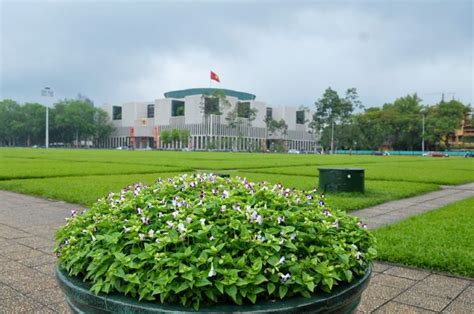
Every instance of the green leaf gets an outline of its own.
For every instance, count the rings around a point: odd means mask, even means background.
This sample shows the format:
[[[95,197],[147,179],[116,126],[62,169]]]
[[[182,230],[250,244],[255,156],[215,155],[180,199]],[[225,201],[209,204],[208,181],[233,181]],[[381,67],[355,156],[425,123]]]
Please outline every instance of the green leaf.
[[[257,297],[255,294],[247,294],[247,298],[254,304],[255,304]]]
[[[220,291],[221,294],[224,294],[224,287],[222,283],[220,282],[215,282],[215,284],[214,284],[216,288]]]
[[[264,275],[260,274],[259,274],[253,279],[253,283],[256,285],[258,285],[264,282],[268,281],[268,280]]]
[[[288,286],[284,285],[280,285],[279,290],[279,295],[280,299],[283,299],[287,293],[288,291]]]
[[[275,255],[274,255],[270,257],[267,261],[270,265],[275,266],[278,264],[280,257]]]
[[[209,285],[212,285],[212,281],[211,283],[207,278],[200,278],[195,282],[195,286],[197,287],[201,287]],[[207,291],[207,290],[208,289],[204,290]]]
[[[237,287],[234,285],[229,286],[225,287],[225,291],[236,303],[237,299],[236,297],[237,295]]]
[[[274,292],[276,288],[274,284],[271,282],[270,281],[267,285],[267,290],[269,295],[270,295]]]

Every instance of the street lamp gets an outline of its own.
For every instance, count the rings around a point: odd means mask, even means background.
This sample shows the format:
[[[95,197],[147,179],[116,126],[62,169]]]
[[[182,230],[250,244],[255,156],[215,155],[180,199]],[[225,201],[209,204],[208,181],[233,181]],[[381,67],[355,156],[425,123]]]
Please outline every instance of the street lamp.
[[[422,114],[422,154],[424,154],[425,150],[425,137],[424,139],[425,131],[425,114]]]
[[[49,148],[49,108],[47,103],[46,106],[46,114],[45,141],[45,148]],[[49,87],[45,87],[45,88],[41,90],[41,95],[45,97],[54,97],[54,93],[52,89]]]

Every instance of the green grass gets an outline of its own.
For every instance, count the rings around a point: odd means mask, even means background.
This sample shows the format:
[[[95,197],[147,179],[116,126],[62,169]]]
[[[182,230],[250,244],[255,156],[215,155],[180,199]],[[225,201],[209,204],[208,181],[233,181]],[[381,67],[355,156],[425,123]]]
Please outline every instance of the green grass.
[[[383,157],[377,156],[315,155],[228,153],[144,151],[90,150],[2,148],[0,152],[0,189],[4,189],[88,205],[97,198],[112,190],[117,190],[126,185],[134,182],[151,180],[162,174],[202,171],[227,172],[234,174],[244,175],[253,180],[265,180],[273,182],[281,182],[289,186],[305,189],[314,188],[318,181],[318,167],[329,167],[333,166],[366,168],[366,194],[352,193],[329,195],[329,202],[335,207],[348,210],[361,208],[430,191],[436,190],[440,184],[455,184],[474,181],[474,161],[461,158],[452,158],[440,159],[398,156]]]
[[[378,244],[379,259],[394,262],[458,274],[465,276],[474,277],[474,197],[466,200],[454,203],[437,210],[413,217],[401,222],[375,231]]]
[[[175,176],[181,173],[152,173],[150,174],[114,175],[102,176],[85,176],[71,177],[32,179],[14,180],[0,181],[0,189],[8,190],[33,195],[41,196],[46,198],[63,200],[67,202],[89,206],[93,204],[97,199],[106,195],[110,192],[117,192],[128,185],[139,182],[147,184],[154,183],[159,177],[164,178]]]

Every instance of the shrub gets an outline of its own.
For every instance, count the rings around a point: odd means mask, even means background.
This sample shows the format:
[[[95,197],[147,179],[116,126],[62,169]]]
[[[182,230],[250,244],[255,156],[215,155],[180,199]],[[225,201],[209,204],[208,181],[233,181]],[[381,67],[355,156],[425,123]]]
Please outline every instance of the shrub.
[[[269,299],[279,299],[300,295],[308,297],[317,290],[330,291],[334,285],[352,281],[354,276],[362,275],[375,255],[374,238],[356,218],[326,207],[323,196],[318,195],[316,190],[305,192],[263,182],[255,184],[241,178],[224,179],[211,174],[195,174],[160,180],[150,186],[136,184],[99,200],[87,211],[80,213],[73,211],[65,226],[59,229],[56,235],[56,248],[59,264],[73,276],[78,276],[91,283],[94,293],[117,291],[141,299],[183,304],[198,309],[200,305],[227,302],[243,303]]]

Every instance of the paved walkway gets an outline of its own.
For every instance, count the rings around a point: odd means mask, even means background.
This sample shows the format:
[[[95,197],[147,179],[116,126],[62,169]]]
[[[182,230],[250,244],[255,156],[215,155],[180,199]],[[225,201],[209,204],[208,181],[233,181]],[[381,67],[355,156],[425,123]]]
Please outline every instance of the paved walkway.
[[[470,183],[465,185],[453,186],[442,186],[441,190],[405,199],[389,202],[368,208],[351,212],[351,214],[360,218],[367,224],[368,228],[373,229],[386,225],[395,223],[411,216],[416,215],[442,207],[453,202],[462,200],[470,197],[474,197],[474,183]]]
[[[78,206],[61,202],[51,201],[9,192],[0,191],[0,313],[69,313],[68,308],[54,278],[54,271],[55,258],[52,254],[54,231],[64,223],[64,218],[70,216],[70,210]],[[374,273],[368,288],[364,293],[358,312],[402,313],[445,312],[474,313],[474,279],[453,277],[422,270],[375,262]],[[472,195],[472,184],[464,194],[464,187],[446,189],[431,194],[436,196],[438,207],[447,203],[439,198],[446,198],[452,201]],[[373,227],[394,221],[385,221],[380,218],[384,213],[383,207],[377,206],[379,214],[372,216],[368,210],[356,212],[365,214],[365,220]],[[431,202],[432,198],[425,199],[429,195],[419,196],[413,204],[424,205]],[[385,212],[391,218],[395,213],[395,201]],[[401,200],[405,205],[409,204],[410,200]],[[403,206],[398,209],[405,211]],[[370,217],[376,217],[371,221]]]

